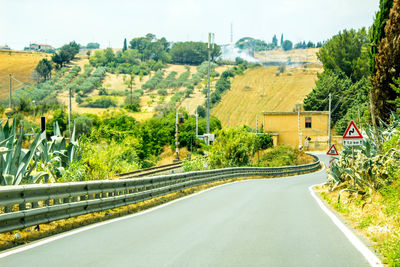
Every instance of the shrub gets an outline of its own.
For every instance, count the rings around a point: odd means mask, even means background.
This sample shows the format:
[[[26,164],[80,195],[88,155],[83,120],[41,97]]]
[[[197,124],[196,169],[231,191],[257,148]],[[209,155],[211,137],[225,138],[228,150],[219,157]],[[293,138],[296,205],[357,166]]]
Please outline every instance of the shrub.
[[[286,69],[286,65],[285,64],[281,64],[278,68],[279,73],[284,73]]]
[[[131,111],[135,112],[139,112],[140,110],[140,98],[136,96],[127,96],[124,101],[125,103],[124,108]]]
[[[206,110],[204,106],[198,106],[197,109],[197,113],[199,117],[204,118],[206,117]]]
[[[183,92],[185,93],[185,97],[190,97],[190,95],[194,92],[194,88],[189,87]]]
[[[291,166],[296,165],[297,163],[298,156],[300,152],[296,149],[289,146],[279,146],[263,155],[260,159],[258,163],[259,166],[266,167],[270,167]]]
[[[78,116],[74,121],[75,125],[76,137],[78,137],[83,134],[88,135],[89,135],[93,126],[92,119],[85,115],[80,115],[82,116]]]
[[[152,78],[147,81],[147,82],[142,85],[142,89],[145,90],[147,89],[152,90],[156,89],[156,88],[161,81],[162,81],[164,73],[164,72],[160,70],[156,72]]]
[[[117,105],[115,100],[109,97],[105,96],[101,96],[100,98],[95,98],[97,99],[93,100],[90,98],[86,101],[88,101],[87,103],[82,105],[82,106],[86,107],[99,108],[103,108],[116,107]]]
[[[163,89],[160,89],[156,92],[160,95],[165,96],[168,94],[167,90]]]
[[[78,94],[75,99],[75,100],[78,104],[82,104],[84,101],[80,95]]]
[[[98,96],[99,95],[108,95],[108,94],[107,90],[103,87],[102,86],[99,90]]]
[[[263,150],[269,148],[273,146],[273,140],[271,135],[269,134],[260,134],[258,135],[257,136],[257,150]]]
[[[237,127],[235,128],[229,128],[220,130],[216,133],[217,137],[217,141],[213,145],[209,154],[210,162],[214,168],[232,167],[241,166],[246,166],[250,164],[251,157],[254,153],[254,149],[256,144],[256,135],[249,133],[245,127]]]

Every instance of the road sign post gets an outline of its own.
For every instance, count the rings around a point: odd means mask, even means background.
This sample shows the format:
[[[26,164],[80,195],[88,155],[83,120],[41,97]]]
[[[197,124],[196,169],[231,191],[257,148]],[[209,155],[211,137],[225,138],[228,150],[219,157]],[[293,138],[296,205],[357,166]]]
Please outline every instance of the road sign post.
[[[353,121],[351,121],[345,132],[343,136],[343,145],[346,146],[351,146],[352,148],[352,165],[354,165],[354,146],[358,146],[362,145],[363,141],[363,137],[361,133],[358,129]],[[353,178],[353,185],[355,185],[355,181]]]
[[[333,143],[332,145],[326,154],[330,156],[329,167],[331,167],[331,163],[338,158],[334,157],[339,155],[338,151]]]
[[[362,145],[363,141],[363,137],[353,121],[351,121],[345,132],[343,136],[343,145],[346,146],[350,146],[355,147],[353,146],[358,146]]]

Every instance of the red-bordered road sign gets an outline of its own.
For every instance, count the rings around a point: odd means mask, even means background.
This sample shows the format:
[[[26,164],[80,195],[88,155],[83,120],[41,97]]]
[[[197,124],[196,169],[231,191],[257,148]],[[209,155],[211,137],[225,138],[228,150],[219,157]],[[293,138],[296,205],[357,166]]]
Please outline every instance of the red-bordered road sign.
[[[339,155],[337,150],[334,144],[330,147],[330,148],[327,153],[327,155],[331,155],[335,156]]]
[[[362,139],[363,137],[359,130],[358,129],[353,121],[351,121],[345,132],[343,136],[343,139]]]

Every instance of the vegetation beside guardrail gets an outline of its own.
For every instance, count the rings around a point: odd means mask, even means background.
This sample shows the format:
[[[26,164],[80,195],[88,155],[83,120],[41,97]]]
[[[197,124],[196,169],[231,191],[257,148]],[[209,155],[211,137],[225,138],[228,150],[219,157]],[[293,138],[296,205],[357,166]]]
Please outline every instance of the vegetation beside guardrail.
[[[93,212],[102,211],[139,202],[194,186],[231,178],[259,176],[266,177],[292,175],[316,171],[320,168],[319,160],[313,163],[304,165],[284,167],[266,168],[257,168],[247,167],[222,169],[175,174],[123,180],[109,180],[67,183],[0,187],[0,207],[4,213],[0,215],[0,232],[6,232],[56,220],[69,218]]]

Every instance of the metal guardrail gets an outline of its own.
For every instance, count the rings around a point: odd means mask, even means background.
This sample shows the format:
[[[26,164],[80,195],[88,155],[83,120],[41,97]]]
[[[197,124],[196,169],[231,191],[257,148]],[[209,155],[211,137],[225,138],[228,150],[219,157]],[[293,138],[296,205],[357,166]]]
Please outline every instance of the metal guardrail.
[[[156,166],[144,169],[137,170],[130,172],[117,174],[116,176],[120,179],[127,179],[132,178],[141,177],[162,172],[179,168],[183,166],[183,162],[175,162],[177,163],[165,164],[167,165]]]
[[[245,177],[260,176],[264,177],[281,176],[312,172],[320,169],[320,163],[318,159],[313,163],[304,165],[285,167],[273,167],[269,168],[249,167],[230,168],[174,174],[123,180],[108,180],[81,182],[53,184],[40,184],[17,186],[6,186],[0,187],[0,208],[3,212],[0,216],[0,232],[6,232],[52,221],[74,217],[80,215],[106,210],[139,202],[194,186],[216,181],[239,177]]]

